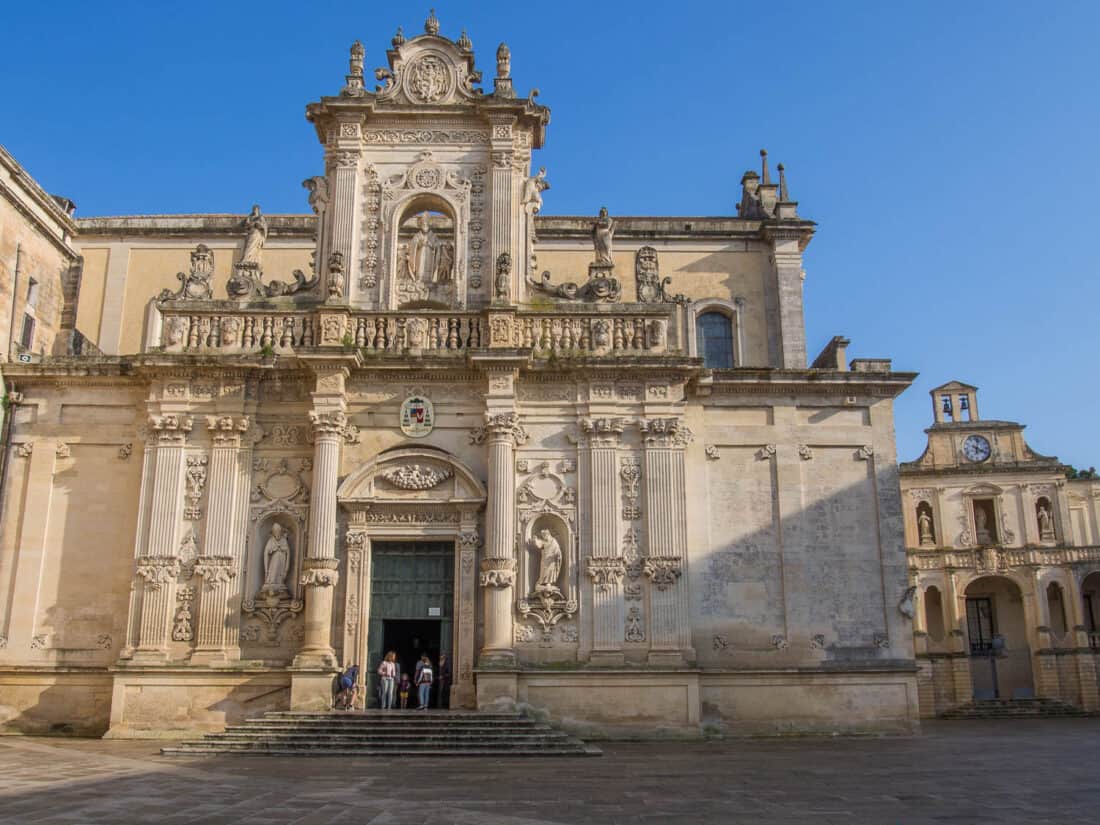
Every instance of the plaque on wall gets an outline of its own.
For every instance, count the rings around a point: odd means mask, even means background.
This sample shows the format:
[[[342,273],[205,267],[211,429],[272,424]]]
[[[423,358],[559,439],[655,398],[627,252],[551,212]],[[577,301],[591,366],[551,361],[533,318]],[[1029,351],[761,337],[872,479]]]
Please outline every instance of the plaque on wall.
[[[403,401],[400,410],[400,427],[403,433],[411,437],[422,437],[431,433],[434,427],[434,409],[430,400],[419,396],[410,396]]]

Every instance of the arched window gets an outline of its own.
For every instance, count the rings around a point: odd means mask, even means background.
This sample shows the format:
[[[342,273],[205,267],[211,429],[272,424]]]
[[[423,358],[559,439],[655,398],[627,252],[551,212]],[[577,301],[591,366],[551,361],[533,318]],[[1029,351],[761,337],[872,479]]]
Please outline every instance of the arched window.
[[[706,367],[715,369],[734,368],[734,350],[733,325],[730,318],[722,312],[711,311],[700,314],[696,319],[697,351],[702,356]]]

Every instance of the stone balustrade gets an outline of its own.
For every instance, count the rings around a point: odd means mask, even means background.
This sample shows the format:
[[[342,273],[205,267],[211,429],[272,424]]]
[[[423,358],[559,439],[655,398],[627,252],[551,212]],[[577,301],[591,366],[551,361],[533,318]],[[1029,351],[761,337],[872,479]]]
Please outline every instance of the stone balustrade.
[[[682,320],[680,307],[609,307],[596,310],[534,310],[492,307],[480,312],[417,310],[382,312],[326,306],[311,308],[253,308],[219,305],[219,301],[190,304],[153,304],[146,349],[192,353],[243,353],[351,346],[369,353],[460,355],[482,348],[506,348],[530,350],[536,358],[660,354],[680,351]]]
[[[955,549],[935,551],[907,549],[909,567],[914,570],[961,569],[981,569],[989,566],[992,561],[999,568],[1066,565],[1085,562],[1100,562],[1100,545],[1073,547],[1037,547],[1015,548]]]

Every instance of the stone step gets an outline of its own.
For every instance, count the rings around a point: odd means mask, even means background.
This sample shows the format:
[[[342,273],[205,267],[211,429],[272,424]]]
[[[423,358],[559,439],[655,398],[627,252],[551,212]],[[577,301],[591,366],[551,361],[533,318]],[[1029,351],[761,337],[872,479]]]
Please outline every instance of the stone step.
[[[218,754],[232,754],[238,756],[264,756],[367,757],[376,756],[388,759],[398,758],[453,757],[580,757],[599,756],[603,753],[596,747],[580,743],[575,746],[503,749],[495,747],[486,748],[473,747],[424,749],[413,752],[397,752],[391,747],[373,747],[314,749],[271,747],[264,749],[229,750],[215,747],[205,748],[189,745],[162,748],[161,753],[166,756],[206,756]]]
[[[176,746],[163,748],[162,753],[169,756],[227,754],[262,755],[404,756],[437,755],[472,756],[500,755],[515,756],[572,756],[598,755],[600,751],[560,731],[516,713],[482,713],[467,711],[373,711],[347,712],[271,712],[228,727],[222,732],[206,734],[201,740],[183,742]]]
[[[957,720],[1050,718],[1057,717],[1080,717],[1093,715],[1067,703],[1057,700],[1043,697],[1038,698],[1007,700],[985,700],[973,701],[941,713],[940,718]]]

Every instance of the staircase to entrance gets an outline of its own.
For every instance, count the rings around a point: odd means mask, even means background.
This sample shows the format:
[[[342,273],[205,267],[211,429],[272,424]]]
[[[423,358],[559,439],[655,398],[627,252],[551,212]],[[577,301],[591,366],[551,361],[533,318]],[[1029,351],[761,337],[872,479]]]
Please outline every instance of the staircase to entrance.
[[[368,710],[345,712],[270,712],[237,725],[230,725],[222,732],[206,734],[202,739],[182,742],[175,746],[162,748],[162,754],[170,756],[229,754],[283,756],[459,756],[520,756],[525,757],[598,756],[600,750],[548,725],[516,713],[494,713],[455,710],[399,711]]]
[[[1040,697],[1036,698],[1003,700],[994,699],[973,701],[941,713],[940,719],[1007,719],[1030,718],[1079,717],[1093,715],[1075,706],[1055,699]]]

